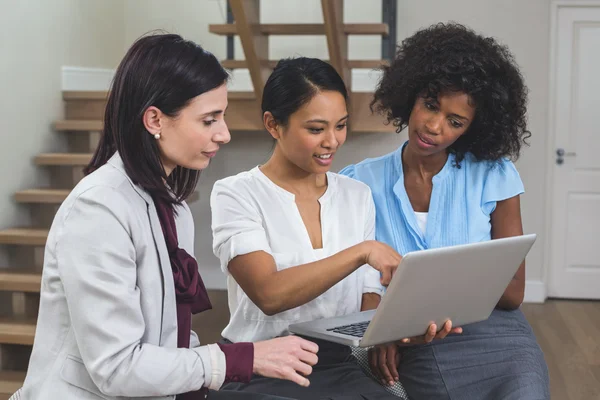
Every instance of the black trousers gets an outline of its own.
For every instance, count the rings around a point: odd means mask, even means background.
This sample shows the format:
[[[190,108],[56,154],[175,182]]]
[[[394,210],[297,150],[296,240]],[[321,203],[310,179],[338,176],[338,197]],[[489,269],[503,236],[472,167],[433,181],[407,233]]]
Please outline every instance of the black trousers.
[[[254,375],[250,383],[226,383],[221,390],[226,395],[218,399],[236,398],[226,396],[234,393],[239,394],[255,395],[258,397],[239,397],[239,399],[285,399],[310,400],[398,400],[398,398],[384,389],[382,385],[366,375],[358,364],[349,347],[312,338],[306,338],[319,344],[319,363],[313,367],[313,372],[308,378],[311,383],[306,389],[290,381],[263,377]]]

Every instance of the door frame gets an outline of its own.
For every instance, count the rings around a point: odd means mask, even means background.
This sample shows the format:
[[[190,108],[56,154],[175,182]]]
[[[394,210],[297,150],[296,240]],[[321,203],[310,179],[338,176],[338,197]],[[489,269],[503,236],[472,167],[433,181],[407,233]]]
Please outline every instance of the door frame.
[[[546,237],[543,256],[542,281],[544,285],[543,301],[553,293],[552,271],[553,263],[551,259],[553,241],[553,225],[552,221],[555,203],[553,197],[555,187],[554,174],[556,143],[556,123],[553,111],[555,108],[557,99],[556,94],[557,83],[556,85],[557,69],[556,59],[558,40],[558,13],[561,8],[600,7],[600,0],[554,0],[551,2],[550,19],[549,85],[548,100],[548,115],[547,119],[548,129],[548,136],[546,158],[546,199],[545,203],[546,211]]]

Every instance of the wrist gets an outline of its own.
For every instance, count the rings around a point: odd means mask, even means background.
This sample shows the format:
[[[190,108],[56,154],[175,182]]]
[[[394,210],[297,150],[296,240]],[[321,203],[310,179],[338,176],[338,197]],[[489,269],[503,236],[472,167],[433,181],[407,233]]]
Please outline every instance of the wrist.
[[[364,241],[357,245],[358,255],[358,261],[360,265],[367,264],[368,264],[369,257],[370,251],[370,242],[372,241]]]

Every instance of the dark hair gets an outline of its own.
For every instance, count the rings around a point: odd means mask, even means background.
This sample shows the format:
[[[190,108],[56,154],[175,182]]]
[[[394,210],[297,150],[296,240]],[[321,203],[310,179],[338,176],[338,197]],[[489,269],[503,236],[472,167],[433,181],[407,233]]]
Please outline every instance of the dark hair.
[[[314,58],[299,57],[297,58],[289,58],[280,60],[269,77],[264,88],[261,107],[263,114],[268,111],[272,114],[275,120],[281,125],[286,126],[291,115],[308,102],[320,91],[337,91],[348,101],[348,92],[342,79],[335,69],[329,64],[322,60]]]
[[[228,80],[228,75],[214,56],[195,43],[185,40],[181,36],[172,34],[156,34],[140,38],[130,48],[118,67],[115,74],[105,110],[104,127],[99,144],[91,161],[84,172],[89,174],[103,165],[118,151],[122,159],[127,173],[134,183],[139,185],[149,192],[154,198],[159,199],[170,205],[178,204],[190,195],[196,187],[200,172],[178,166],[168,177],[162,165],[157,142],[146,129],[143,123],[143,115],[149,106],[154,106],[170,117],[175,117],[195,97],[223,85]]]
[[[484,37],[461,25],[453,23],[446,24],[440,23],[418,31],[398,46],[396,55],[391,65],[383,67],[383,76],[375,93],[371,108],[385,115],[388,121],[395,125],[398,133],[407,126],[412,109],[418,97],[437,98],[440,93],[463,92],[469,95],[476,109],[475,117],[467,132],[458,139],[447,151],[456,155],[457,166],[464,158],[465,154],[471,152],[477,160],[498,160],[503,157],[518,159],[522,146],[531,135],[527,128],[526,107],[528,91],[512,55],[507,48],[489,37]]]

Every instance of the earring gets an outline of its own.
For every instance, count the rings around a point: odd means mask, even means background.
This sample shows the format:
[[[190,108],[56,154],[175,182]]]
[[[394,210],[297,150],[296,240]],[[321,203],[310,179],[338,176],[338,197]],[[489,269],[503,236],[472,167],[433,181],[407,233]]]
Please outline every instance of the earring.
[[[156,133],[155,135],[154,133],[154,138],[157,140],[159,140],[161,136],[160,133]]]

